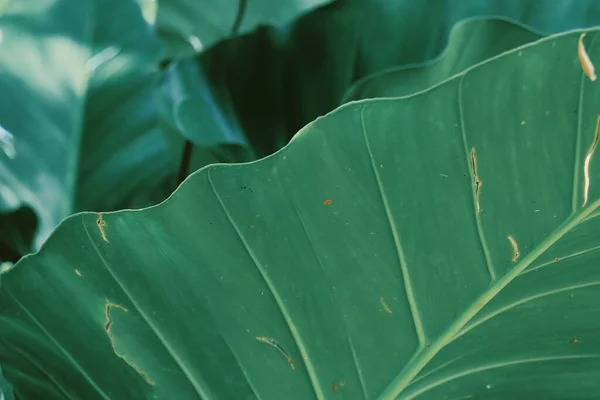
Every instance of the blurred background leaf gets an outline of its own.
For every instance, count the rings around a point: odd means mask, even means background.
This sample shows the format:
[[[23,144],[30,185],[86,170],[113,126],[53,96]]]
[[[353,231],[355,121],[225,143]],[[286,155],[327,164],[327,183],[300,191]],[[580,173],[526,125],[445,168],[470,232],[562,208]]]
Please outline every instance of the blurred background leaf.
[[[201,51],[230,36],[232,28],[235,24],[239,25],[238,33],[242,33],[250,31],[261,25],[279,25],[293,20],[297,15],[327,3],[332,0],[279,0],[275,2],[271,0],[222,0],[218,1],[204,0],[158,0],[158,13],[157,24],[158,32],[165,45],[162,58],[180,58],[192,55]]]
[[[105,211],[124,207],[129,197],[151,190],[172,175],[176,166],[170,155],[164,136],[158,127],[154,90],[158,71],[159,43],[151,28],[143,18],[139,4],[132,0],[98,0],[83,2],[60,0],[48,0],[32,2],[9,2],[0,18],[3,50],[0,54],[0,89],[3,95],[0,101],[0,125],[7,139],[0,157],[0,242],[22,255],[23,238],[31,237],[31,224],[15,211],[28,206],[39,219],[33,249],[37,248],[64,217],[81,210]],[[2,252],[0,259],[12,259],[16,255]]]
[[[314,10],[283,26],[261,26],[251,33],[220,42],[199,55],[181,60],[171,66],[163,78],[163,93],[170,92],[161,108],[163,121],[199,146],[218,146],[222,143],[246,147],[249,154],[259,158],[277,151],[305,124],[331,111],[344,102],[344,95],[358,82],[364,86],[368,76],[397,68],[410,70],[402,74],[407,82],[405,93],[421,90],[489,57],[552,33],[597,25],[600,21],[600,9],[596,0],[507,0],[499,1],[477,0],[438,0],[417,2],[405,0],[339,0]],[[438,61],[447,45],[451,30],[456,39],[446,52],[442,66],[436,67],[436,73],[421,72],[421,68]],[[466,19],[477,19],[471,23],[460,23]],[[504,19],[487,21],[493,17]]]
[[[448,44],[441,55],[435,59],[417,66],[405,65],[385,70],[369,75],[353,84],[346,93],[342,103],[366,98],[385,97],[392,96],[396,97],[408,95],[427,89],[475,65],[521,45],[541,39],[544,35],[525,26],[503,19],[473,18],[458,22],[451,30]]]
[[[0,55],[0,66],[7,72],[0,77],[6,103],[0,115],[3,149],[0,155],[0,227],[9,226],[2,216],[28,206],[38,218],[33,249],[37,249],[51,230],[68,214],[82,210],[105,211],[155,204],[166,198],[186,175],[210,163],[251,161],[279,150],[303,125],[333,110],[343,102],[384,92],[376,86],[381,73],[403,81],[406,94],[425,88],[487,58],[550,33],[596,25],[600,19],[600,11],[593,0],[486,1],[438,0],[428,2],[344,0],[333,1],[305,0],[279,2],[277,7],[266,1],[228,1],[209,5],[207,1],[171,0],[100,0],[74,6],[64,0],[47,0],[39,4],[7,2],[0,24],[5,52]],[[31,223],[24,221],[0,232],[0,260],[18,258],[31,235]],[[156,65],[167,56],[185,57],[159,71]],[[450,34],[456,36],[442,57]],[[236,37],[234,27],[248,33]],[[17,47],[24,57],[14,57]],[[194,145],[185,147],[186,139]]]

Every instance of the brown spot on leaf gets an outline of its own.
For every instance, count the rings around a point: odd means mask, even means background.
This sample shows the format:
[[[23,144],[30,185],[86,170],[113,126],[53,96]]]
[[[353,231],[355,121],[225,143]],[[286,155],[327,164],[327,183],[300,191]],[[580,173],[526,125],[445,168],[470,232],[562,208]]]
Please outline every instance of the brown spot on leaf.
[[[330,205],[332,204],[332,200],[330,199],[325,199],[323,202],[324,205]]]
[[[573,344],[581,343],[579,342],[581,341],[576,338],[573,338],[570,343]]]
[[[337,392],[338,390],[338,388],[335,382],[332,382],[332,388],[333,392]]]

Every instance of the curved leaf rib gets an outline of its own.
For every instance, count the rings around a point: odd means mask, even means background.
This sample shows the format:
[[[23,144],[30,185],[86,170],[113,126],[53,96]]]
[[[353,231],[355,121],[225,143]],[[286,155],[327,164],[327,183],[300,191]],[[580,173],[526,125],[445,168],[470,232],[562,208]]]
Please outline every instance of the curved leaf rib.
[[[600,358],[600,354],[591,354],[587,355],[539,357],[524,359],[513,360],[505,362],[482,365],[477,367],[462,371],[459,373],[447,376],[437,380],[424,387],[420,388],[416,392],[407,393],[406,400],[413,399],[419,395],[424,393],[433,388],[456,379],[472,374],[489,370],[502,368],[522,364],[546,362],[571,360],[578,359]]]
[[[575,258],[595,251],[600,249],[600,244],[599,246],[595,246],[591,248],[583,250],[573,253],[558,257],[561,260],[566,260],[571,258]],[[556,264],[556,259],[548,262],[543,263],[534,267],[528,268],[520,274],[521,276],[546,267]],[[582,222],[588,221],[590,217],[589,217]]]
[[[290,202],[297,218],[300,222],[301,227],[304,234],[310,247],[310,249],[318,263],[321,270],[325,270],[322,262],[316,250],[312,239],[308,232],[305,220],[298,211],[296,204],[292,197],[289,197],[284,187],[283,192]],[[351,336],[348,332],[346,321],[342,320],[346,328],[346,336],[356,371],[364,398],[367,399],[370,397],[367,392],[360,363],[357,356]]]
[[[209,184],[223,210],[226,215],[228,220],[235,231],[245,250],[267,286],[276,303],[300,354],[303,363],[309,376],[316,398],[320,400],[325,398],[323,389],[320,384],[314,367],[311,361],[302,337],[298,333],[285,304],[272,281],[262,267],[260,262],[250,247],[248,243],[240,231],[226,207],[221,197],[218,193],[213,183],[211,175],[210,167],[207,172]]]
[[[460,126],[465,155],[469,173],[471,186],[471,190],[473,198],[473,209],[479,241],[486,260],[486,266],[492,282],[496,279],[496,273],[487,243],[483,230],[480,214],[481,209],[480,198],[482,183],[481,179],[478,175],[477,170],[477,162],[475,148],[469,151],[465,126],[463,99],[463,90],[464,74],[460,79],[458,87],[458,105],[460,120]]]
[[[413,320],[414,326],[418,339],[420,349],[424,348],[426,341],[426,337],[421,316],[419,311],[417,302],[412,285],[406,259],[399,235],[398,230],[395,225],[388,201],[377,169],[372,150],[370,146],[364,119],[364,111],[368,105],[364,105],[361,110],[360,121],[361,119],[361,126],[373,173],[375,177],[379,191],[380,198],[385,210],[389,228],[393,237],[398,260],[402,275],[407,299],[409,304]]]
[[[537,299],[571,290],[576,290],[600,285],[600,280],[588,283],[568,286],[553,290],[547,291],[533,295],[507,305],[485,315],[469,324],[466,325],[449,343],[457,339],[483,323],[490,320],[499,315],[516,307]]]
[[[58,349],[75,367],[81,374],[98,393],[104,400],[111,400],[111,397],[106,394],[102,389],[78,362],[50,332],[44,328],[30,311],[9,291],[5,291],[12,299],[27,315],[34,323],[50,340]]]
[[[359,382],[364,399],[366,400],[370,399],[370,397],[367,392],[365,382],[362,371],[362,368],[359,361],[355,351],[354,345],[349,335],[348,338],[354,364],[357,374],[359,378]]]

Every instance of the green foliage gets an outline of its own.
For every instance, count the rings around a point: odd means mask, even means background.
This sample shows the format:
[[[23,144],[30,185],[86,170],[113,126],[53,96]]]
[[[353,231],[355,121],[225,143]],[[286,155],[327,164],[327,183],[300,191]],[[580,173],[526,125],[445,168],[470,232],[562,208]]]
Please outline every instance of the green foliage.
[[[0,77],[4,104],[0,109],[0,125],[14,137],[14,156],[1,159],[2,176],[0,183],[0,212],[9,212],[24,206],[30,207],[38,217],[37,248],[64,217],[81,210],[112,210],[126,207],[128,199],[141,191],[150,194],[175,166],[169,155],[165,140],[159,128],[153,93],[158,61],[158,41],[143,18],[137,3],[131,0],[98,0],[76,3],[62,0],[8,3],[0,21],[3,51],[0,55],[0,64],[4,72]],[[4,228],[0,234],[4,239],[6,232]],[[30,232],[22,232],[20,236],[28,236]],[[3,219],[1,225],[11,224]]]
[[[230,36],[232,29],[241,34],[252,30],[257,26],[265,24],[279,24],[291,20],[298,14],[327,3],[332,0],[288,0],[275,2],[268,0],[221,0],[217,2],[206,0],[159,0],[157,20],[158,33],[165,43],[164,58],[180,58],[192,55],[212,46],[219,41]]]
[[[597,84],[582,69],[581,54],[587,51],[592,64],[600,61],[600,11],[593,0],[532,1],[287,0],[275,3],[264,1],[94,0],[78,4],[64,0],[0,3],[0,64],[4,103],[0,119],[0,397],[24,399],[254,399],[594,398],[600,390],[598,262],[600,167],[595,156],[599,133]]]

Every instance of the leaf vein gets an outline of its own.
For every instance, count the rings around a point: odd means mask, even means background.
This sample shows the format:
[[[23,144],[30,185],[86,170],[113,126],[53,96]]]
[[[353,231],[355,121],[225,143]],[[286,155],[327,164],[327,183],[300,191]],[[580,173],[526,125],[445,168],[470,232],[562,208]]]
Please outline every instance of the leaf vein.
[[[384,207],[388,224],[394,240],[398,260],[403,278],[406,295],[410,308],[419,344],[420,349],[425,346],[426,338],[422,320],[416,300],[407,263],[397,228],[394,222],[388,199],[385,193],[381,179],[377,170],[374,158],[368,138],[364,117],[364,112],[367,106],[365,104],[361,109],[360,119],[361,117],[362,130],[368,154],[370,159],[372,170],[376,179],[381,201]]]
[[[482,365],[464,370],[459,373],[446,376],[431,383],[407,395],[404,399],[408,400],[412,399],[421,394],[450,381],[466,376],[477,373],[494,369],[504,368],[522,364],[539,363],[555,361],[560,361],[588,359],[600,358],[600,354],[582,354],[580,355],[554,356],[538,357],[534,357],[526,359],[520,359]]]
[[[83,368],[81,366],[78,362],[50,332],[46,330],[43,326],[33,314],[9,291],[5,288],[4,290],[6,294],[13,298],[15,302],[32,320],[38,327],[56,346],[65,356],[76,368],[82,375],[91,385],[104,399],[109,400],[111,399]]]
[[[516,307],[537,299],[571,290],[576,290],[600,285],[600,280],[583,284],[573,285],[545,291],[519,300],[493,311],[468,325],[458,333],[452,340],[453,341],[462,336],[483,323],[488,321],[499,315]]]
[[[261,264],[237,226],[213,183],[211,173],[212,169],[208,169],[208,181],[220,205],[241,242],[256,268],[266,285],[274,299],[295,343],[307,372],[314,391],[316,398],[320,400],[325,398],[323,389],[320,384],[314,367],[311,362],[305,345],[296,328],[292,320],[289,312],[271,279],[263,269]]]
[[[475,169],[477,161],[471,162],[471,157],[476,157],[473,149],[473,156],[471,156],[468,146],[464,117],[464,108],[462,98],[462,85],[464,76],[460,80],[458,88],[458,104],[460,119],[460,125],[467,166],[471,182],[473,202],[473,210],[476,224],[476,228],[480,245],[486,261],[486,267],[492,281],[494,281],[496,277],[495,269],[493,263],[484,233],[480,216],[480,207],[479,188],[475,187],[475,185],[481,185],[480,177],[477,176]]]
[[[84,230],[97,255],[104,266],[115,282],[120,288],[142,318],[150,328],[183,373],[195,390],[200,399],[209,399],[213,398],[205,389],[204,390],[194,377],[180,357],[171,346],[158,328],[135,300],[133,296],[114,272],[94,241],[85,222],[84,215],[81,220]]]

